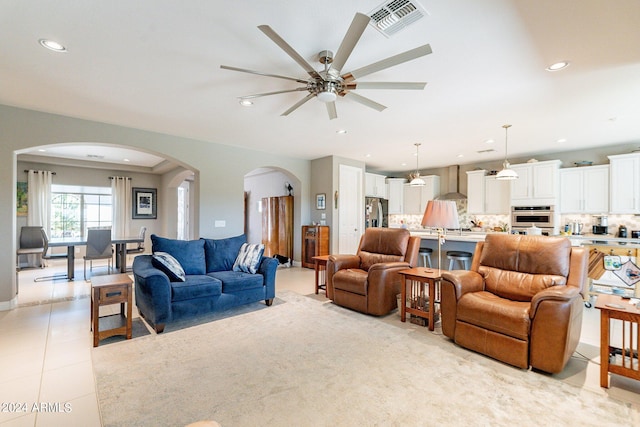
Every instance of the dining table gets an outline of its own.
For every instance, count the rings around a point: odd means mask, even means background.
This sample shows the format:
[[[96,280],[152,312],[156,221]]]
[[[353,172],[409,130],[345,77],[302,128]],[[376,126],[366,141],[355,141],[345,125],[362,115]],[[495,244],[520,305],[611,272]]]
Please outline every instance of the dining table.
[[[87,242],[86,237],[63,237],[61,238],[51,238],[48,243],[48,247],[67,247],[67,277],[69,281],[74,280],[75,252],[75,246],[86,246]],[[116,247],[115,253],[116,255],[116,269],[118,269],[120,273],[126,273],[126,266],[127,244],[143,243],[143,238],[138,235],[135,236],[125,236],[112,238],[112,242]]]

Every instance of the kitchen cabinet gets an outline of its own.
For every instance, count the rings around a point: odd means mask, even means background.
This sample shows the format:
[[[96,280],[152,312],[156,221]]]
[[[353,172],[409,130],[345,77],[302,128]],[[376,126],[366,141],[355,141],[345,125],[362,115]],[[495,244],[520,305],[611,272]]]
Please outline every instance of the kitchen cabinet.
[[[404,199],[404,184],[408,181],[403,178],[386,178],[388,193],[388,214],[402,214],[404,211],[403,201]]]
[[[302,226],[302,266],[308,268],[314,268],[315,266],[314,256],[329,255],[329,226]]]
[[[495,176],[485,176],[486,170],[467,171],[467,210],[469,214],[509,214],[510,210],[510,185],[509,181],[501,180],[497,180]]]
[[[545,205],[557,205],[559,200],[559,169],[561,164],[561,160],[553,160],[514,165],[510,167],[518,174],[519,178],[511,181],[510,197],[512,206]]]
[[[601,214],[609,212],[609,165],[594,166],[560,169],[560,214],[576,214],[580,213],[591,214]]]
[[[425,185],[421,187],[413,186],[409,184],[404,184],[403,191],[403,214],[417,214],[422,215],[424,212],[428,201],[434,199],[440,195],[440,176],[430,175],[428,176],[420,176],[425,181]]]
[[[382,175],[375,174],[369,173],[365,173],[365,197],[377,197],[387,199],[386,181],[386,177]]]
[[[615,214],[636,214],[640,213],[640,153],[632,153],[630,154],[616,155],[608,156],[610,163],[610,213]]]

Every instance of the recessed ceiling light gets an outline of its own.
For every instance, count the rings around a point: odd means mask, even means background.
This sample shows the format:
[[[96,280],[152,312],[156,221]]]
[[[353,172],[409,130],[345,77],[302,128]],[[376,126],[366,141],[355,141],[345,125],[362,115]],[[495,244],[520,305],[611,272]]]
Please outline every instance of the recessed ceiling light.
[[[338,130],[336,132],[337,134],[341,134],[342,135],[347,133],[347,131],[343,129]]]
[[[548,71],[556,71],[561,70],[569,66],[570,63],[567,61],[562,61],[552,64],[545,69]]]
[[[370,158],[371,156],[371,154],[366,154],[365,156],[366,158]]]
[[[465,156],[463,154],[459,154],[458,153],[457,158],[462,158]]]
[[[559,139],[558,138],[557,143],[563,143],[567,142],[567,139],[563,138]]]
[[[239,101],[240,105],[247,107],[253,105],[253,102],[247,99],[242,99]]]
[[[483,142],[486,144],[493,144],[495,141],[492,139],[488,139]]]
[[[57,52],[66,52],[67,50],[65,46],[55,41],[46,39],[40,39],[39,42],[42,46],[50,50]]]
[[[125,162],[129,162],[131,161],[127,158],[124,158],[123,161]]]
[[[408,163],[405,162],[401,163],[401,166],[406,166],[407,164]]]
[[[46,149],[38,149],[39,152],[46,152]]]

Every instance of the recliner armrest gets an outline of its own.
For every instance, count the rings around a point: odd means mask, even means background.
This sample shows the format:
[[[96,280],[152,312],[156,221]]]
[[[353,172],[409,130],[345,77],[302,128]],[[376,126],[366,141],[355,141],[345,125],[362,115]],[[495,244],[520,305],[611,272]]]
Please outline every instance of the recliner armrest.
[[[369,274],[377,270],[403,269],[407,269],[411,268],[410,263],[402,261],[398,261],[394,262],[378,263],[374,264],[368,269]]]
[[[332,270],[335,272],[339,270],[353,268],[360,268],[360,257],[356,255],[339,254],[337,255],[331,255],[329,259],[332,263],[334,267]]]
[[[536,311],[540,303],[544,301],[552,301],[567,302],[577,297],[582,298],[579,288],[572,286],[552,286],[534,295],[531,301],[530,318],[532,319],[535,317]]]
[[[460,299],[463,294],[470,292],[476,292],[484,290],[484,279],[482,275],[476,271],[458,270],[451,271],[442,271],[442,276],[443,280],[452,284],[455,291],[456,300]]]

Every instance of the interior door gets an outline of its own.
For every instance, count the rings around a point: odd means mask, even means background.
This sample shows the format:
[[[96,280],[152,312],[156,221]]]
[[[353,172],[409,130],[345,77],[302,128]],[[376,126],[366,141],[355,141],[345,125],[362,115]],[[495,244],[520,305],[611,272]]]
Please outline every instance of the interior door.
[[[346,165],[339,165],[339,192],[338,203],[339,229],[338,252],[344,254],[355,254],[358,247],[360,238],[363,232],[364,217],[363,206],[364,204],[362,192],[363,180],[363,173],[362,169]]]

